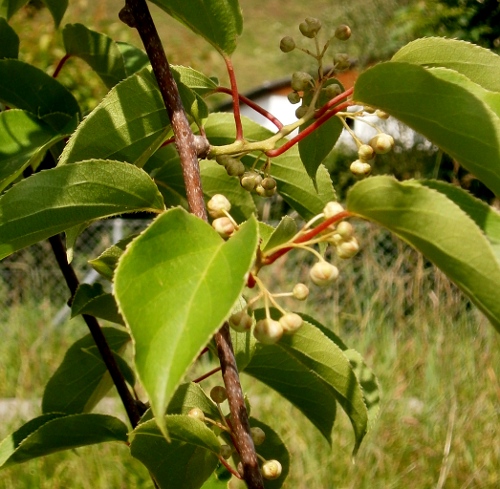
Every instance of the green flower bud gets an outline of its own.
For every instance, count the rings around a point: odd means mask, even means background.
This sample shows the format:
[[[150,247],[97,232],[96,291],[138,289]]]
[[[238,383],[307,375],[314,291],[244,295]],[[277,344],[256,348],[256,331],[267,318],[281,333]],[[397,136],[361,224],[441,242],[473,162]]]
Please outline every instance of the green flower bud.
[[[284,334],[292,334],[302,327],[304,321],[301,316],[295,313],[287,313],[281,317],[279,321],[283,328]]]
[[[270,480],[275,480],[281,475],[282,471],[282,467],[279,461],[275,460],[269,460],[263,464],[261,469],[262,475],[265,479]]]
[[[293,38],[289,36],[286,36],[281,39],[280,44],[280,50],[285,53],[286,53],[290,52],[294,50],[296,46],[295,42]]]
[[[304,72],[295,72],[292,74],[291,85],[292,89],[297,92],[302,91],[313,85],[314,81],[312,76],[308,73]]]
[[[290,92],[287,96],[288,99],[291,104],[295,104],[299,103],[301,99],[300,95],[296,92],[294,91],[295,92]]]
[[[321,286],[325,286],[330,284],[334,282],[338,279],[339,273],[338,268],[331,264],[325,261],[319,261],[312,267],[309,274],[311,279],[316,285]]]
[[[207,210],[209,214],[212,218],[224,217],[226,215],[224,211],[229,212],[231,208],[231,204],[225,196],[221,194],[215,194],[207,203]]]
[[[224,459],[228,459],[232,455],[233,451],[233,448],[226,444],[222,444],[220,447],[220,454]]]
[[[266,436],[264,431],[259,427],[253,427],[250,429],[250,433],[255,446],[261,445],[265,440]]]
[[[261,185],[265,190],[272,190],[276,188],[277,184],[276,180],[274,178],[270,177],[267,177],[262,180]]]
[[[281,324],[277,321],[270,319],[264,319],[257,322],[255,326],[253,334],[258,341],[264,344],[273,344],[280,340],[283,334],[283,328]]]
[[[323,91],[328,98],[331,99],[342,93],[342,90],[339,84],[335,83],[333,83],[323,88]]]
[[[223,402],[227,399],[227,392],[224,386],[216,386],[211,389],[210,394],[211,399],[216,403],[219,404]]]
[[[337,27],[335,33],[335,37],[340,40],[344,41],[348,40],[351,36],[351,30],[349,26],[342,24]]]
[[[333,60],[334,68],[339,71],[342,71],[347,69],[350,68],[351,62],[348,54],[344,53],[336,53]]]
[[[297,283],[294,287],[292,291],[294,297],[299,300],[306,300],[309,294],[309,290],[307,286],[305,284],[301,283]]]
[[[307,17],[304,22],[299,24],[299,29],[302,35],[309,38],[314,38],[321,28],[322,26],[321,22],[316,18],[311,17]]]
[[[238,176],[238,177],[243,175],[245,171],[245,167],[241,161],[233,158],[231,162],[230,160],[225,167],[227,172],[229,176]]]
[[[262,179],[260,175],[258,173],[254,172],[245,172],[242,176],[240,180],[240,183],[243,188],[248,191],[252,191],[261,183]]]
[[[305,116],[307,112],[309,109],[309,107],[303,105],[298,108],[297,108],[295,112],[295,117],[296,115],[297,119],[300,119]]]

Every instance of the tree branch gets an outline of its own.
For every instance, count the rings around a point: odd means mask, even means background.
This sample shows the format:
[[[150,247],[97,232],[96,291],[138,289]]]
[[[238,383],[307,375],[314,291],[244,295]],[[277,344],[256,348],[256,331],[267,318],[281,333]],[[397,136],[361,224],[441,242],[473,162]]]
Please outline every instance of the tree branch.
[[[192,132],[183,107],[176,83],[170,71],[169,64],[145,0],[126,0],[125,6],[120,12],[120,19],[128,25],[138,30],[154,71],[171,123],[175,138],[175,142],[180,158],[189,206],[192,213],[207,221],[207,217],[202,190],[198,159],[208,154],[209,142],[202,136],[195,136]],[[243,467],[243,476],[249,489],[263,489],[264,487],[253,442],[251,437],[248,416],[243,396],[227,322],[215,336],[222,371],[232,417],[232,426],[236,443]]]

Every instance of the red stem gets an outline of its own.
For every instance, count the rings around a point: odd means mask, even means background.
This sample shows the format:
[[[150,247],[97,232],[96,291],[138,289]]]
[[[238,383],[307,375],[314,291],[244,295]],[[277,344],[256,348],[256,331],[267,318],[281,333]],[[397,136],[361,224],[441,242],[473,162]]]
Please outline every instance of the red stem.
[[[292,242],[297,244],[306,242],[313,238],[326,229],[332,224],[341,220],[348,217],[350,217],[353,215],[348,211],[343,211],[327,219],[306,233],[300,236]],[[271,264],[279,258],[294,248],[293,246],[291,246],[280,249],[271,255],[263,259],[263,264],[267,265]]]
[[[316,119],[320,117],[331,108],[335,106],[338,103],[342,101],[346,98],[353,94],[354,91],[354,87],[352,87],[335,97],[329,101],[322,107],[316,111],[315,115]]]
[[[266,156],[271,157],[275,157],[279,156],[283,154],[300,141],[317,129],[328,120],[342,110],[348,107],[352,103],[349,101],[344,102],[344,103],[337,106],[333,109],[327,112],[310,125],[296,136],[278,148],[265,152]]]
[[[198,383],[213,375],[221,370],[221,368],[220,366],[215,368],[201,376],[192,381],[194,383]]]
[[[260,114],[265,117],[273,123],[279,131],[283,127],[283,123],[276,118],[275,116],[259,105],[250,99],[244,96],[245,95],[238,94],[239,101],[244,103]],[[217,93],[223,93],[231,95],[233,94],[232,90],[226,87],[219,87],[214,91]]]
[[[228,56],[224,56],[224,58],[226,65],[230,81],[231,91],[231,95],[233,99],[233,110],[235,122],[236,130],[236,140],[243,140],[243,130],[240,111],[239,100],[236,78],[233,65],[231,60]]]
[[[52,76],[54,77],[52,78],[57,78],[58,75],[61,70],[66,62],[71,56],[70,54],[67,54],[63,56],[63,57],[59,62]]]

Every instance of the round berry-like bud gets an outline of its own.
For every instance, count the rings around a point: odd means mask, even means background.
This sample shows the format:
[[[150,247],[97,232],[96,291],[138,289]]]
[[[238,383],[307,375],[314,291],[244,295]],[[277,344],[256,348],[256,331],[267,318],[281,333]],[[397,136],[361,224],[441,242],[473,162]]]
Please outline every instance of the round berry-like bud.
[[[340,94],[342,90],[339,84],[335,83],[334,83],[327,86],[323,89],[323,91],[328,98],[330,99],[335,97]]]
[[[385,154],[390,152],[394,145],[394,141],[393,137],[387,134],[383,133],[379,133],[370,140],[369,145],[374,149],[375,153],[380,154]]]
[[[210,216],[214,218],[222,217],[226,215],[224,211],[229,212],[231,208],[231,204],[225,196],[221,194],[215,194],[207,203],[207,209]]]
[[[222,458],[227,459],[231,456],[233,452],[233,448],[230,446],[226,444],[222,444],[220,447],[220,456],[221,454]]]
[[[342,41],[346,41],[347,40],[351,37],[351,33],[352,33],[350,28],[348,25],[342,24],[337,27],[335,33],[335,37],[340,40]]]
[[[253,323],[252,317],[248,314],[246,310],[243,310],[230,316],[229,320],[229,324],[235,331],[240,332],[246,332],[250,330]]]
[[[242,176],[245,172],[245,168],[242,162],[239,160],[232,158],[232,160],[227,163],[225,167],[227,172],[229,176],[238,176],[238,177]]]
[[[310,38],[314,38],[321,28],[322,26],[321,22],[319,19],[311,17],[307,17],[303,23],[299,24],[299,29],[302,34],[306,37]]]
[[[350,59],[348,54],[344,53],[336,53],[333,60],[334,68],[337,70],[342,71],[347,69],[350,67],[351,63]]]
[[[280,44],[280,50],[285,53],[286,53],[290,52],[294,50],[296,46],[294,39],[290,36],[286,36],[281,39]]]
[[[205,421],[205,415],[203,411],[199,408],[195,407],[196,408],[192,408],[188,413],[188,416],[199,420],[203,422]]]
[[[297,71],[292,74],[291,85],[292,89],[297,92],[302,91],[308,88],[314,82],[313,78],[309,73]]]
[[[372,160],[375,155],[375,152],[372,146],[367,144],[363,144],[359,147],[358,152],[358,158],[363,162],[367,162],[371,160]]]
[[[243,188],[249,191],[253,191],[256,187],[258,185],[259,185],[262,180],[262,179],[259,174],[258,174],[254,172],[245,172],[240,179],[240,183]]]
[[[341,221],[338,225],[336,229],[336,234],[340,235],[343,240],[347,240],[351,238],[352,237],[354,233],[354,229],[352,225],[347,221]]]
[[[329,201],[326,205],[323,210],[324,215],[326,220],[327,219],[336,215],[344,211],[344,210],[343,206],[339,203],[334,201]]]
[[[284,334],[292,334],[296,332],[303,325],[303,321],[302,317],[295,313],[287,313],[281,317],[279,321],[283,328]]]
[[[391,116],[389,114],[384,111],[377,109],[375,112],[375,114],[378,118],[383,119],[387,119]]]
[[[275,460],[268,460],[263,464],[261,469],[262,475],[265,479],[270,480],[275,480],[281,475],[282,471],[282,467],[279,461]]]
[[[227,393],[225,387],[221,386],[216,386],[211,389],[210,394],[211,399],[216,403],[219,404],[223,402],[227,399]]]
[[[339,258],[346,259],[352,258],[354,256],[359,252],[359,243],[355,237],[351,237],[349,240],[341,242],[336,248]]]
[[[295,117],[296,115],[297,119],[300,119],[305,116],[307,112],[309,109],[309,107],[303,105],[298,108],[297,108],[295,112]]]
[[[280,340],[283,334],[283,328],[279,322],[271,319],[264,319],[257,322],[255,326],[253,334],[257,340],[264,344],[273,344]]]
[[[359,160],[356,160],[350,164],[350,170],[355,176],[360,177],[364,177],[368,176],[371,172],[371,167],[369,163],[363,162]]]
[[[292,104],[296,104],[300,102],[301,98],[298,92],[292,91],[294,92],[290,92],[287,96],[288,101]]]
[[[309,274],[311,279],[316,285],[321,286],[325,286],[330,284],[334,282],[338,279],[339,273],[338,268],[331,264],[325,261],[319,261],[312,267]]]
[[[272,190],[276,188],[277,184],[276,180],[274,178],[270,177],[267,177],[262,180],[261,185],[265,190]]]
[[[294,297],[299,300],[306,300],[309,294],[309,289],[305,284],[301,283],[297,283],[294,287],[292,291]]]
[[[250,429],[250,433],[255,446],[261,445],[265,440],[266,436],[264,431],[259,427],[253,427]]]
[[[216,162],[221,165],[225,167],[232,161],[235,160],[234,158],[228,155],[219,155],[217,156],[216,157]]]
[[[227,217],[220,217],[222,218],[217,218],[212,221],[212,226],[222,238],[227,238],[233,234],[235,230],[235,226],[233,222]]]

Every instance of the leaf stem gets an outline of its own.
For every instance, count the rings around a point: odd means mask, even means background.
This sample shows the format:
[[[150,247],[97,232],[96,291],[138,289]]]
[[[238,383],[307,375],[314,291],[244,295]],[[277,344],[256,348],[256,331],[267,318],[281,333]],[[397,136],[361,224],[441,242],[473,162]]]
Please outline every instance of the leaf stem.
[[[229,77],[231,89],[231,93],[233,101],[233,111],[236,129],[236,140],[240,141],[244,139],[243,134],[243,128],[241,118],[239,102],[239,97],[236,78],[232,61],[228,55],[224,55],[224,59]]]
[[[57,78],[61,70],[66,62],[71,56],[70,54],[67,54],[63,56],[59,62],[52,76],[53,78]]]

